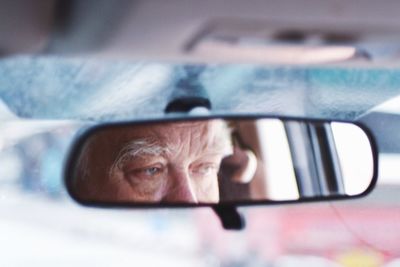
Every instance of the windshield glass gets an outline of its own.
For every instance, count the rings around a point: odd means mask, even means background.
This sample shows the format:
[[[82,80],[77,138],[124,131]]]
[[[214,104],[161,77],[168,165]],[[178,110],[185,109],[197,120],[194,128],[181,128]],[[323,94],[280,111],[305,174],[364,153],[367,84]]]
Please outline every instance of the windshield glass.
[[[361,259],[378,264],[388,263],[400,255],[400,228],[395,211],[399,204],[398,191],[392,185],[400,182],[398,172],[400,149],[396,127],[400,127],[399,113],[392,101],[400,92],[400,69],[286,66],[236,65],[212,65],[202,66],[141,62],[126,62],[24,56],[0,60],[0,213],[0,240],[3,245],[1,262],[5,265],[18,266],[34,265],[53,266],[61,262],[99,266],[130,266],[134,264],[156,266],[334,266],[356,259]],[[189,77],[210,99],[213,113],[257,113],[316,118],[360,120],[379,130],[375,131],[380,149],[379,187],[370,197],[363,201],[344,204],[326,203],[239,209],[246,215],[247,228],[241,232],[224,231],[211,209],[125,210],[87,208],[78,205],[70,199],[64,189],[62,174],[65,157],[76,133],[86,127],[101,122],[165,116],[164,111],[180,81]]]
[[[337,119],[355,119],[377,105],[399,94],[400,69],[320,67],[294,66],[237,65],[188,65],[147,62],[124,62],[105,60],[86,60],[82,59],[49,57],[19,57],[0,61],[0,98],[13,114],[26,118],[92,120],[99,121],[124,120],[162,116],[172,94],[181,80],[189,80],[201,87],[212,103],[212,113],[240,113],[259,112],[286,116]]]

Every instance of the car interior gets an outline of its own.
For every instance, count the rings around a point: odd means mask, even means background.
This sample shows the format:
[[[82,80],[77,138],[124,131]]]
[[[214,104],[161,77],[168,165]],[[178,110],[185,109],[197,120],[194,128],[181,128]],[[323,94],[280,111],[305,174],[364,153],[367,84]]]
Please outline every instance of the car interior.
[[[398,132],[400,128],[400,26],[398,1],[292,0],[168,0],[82,0],[2,0],[0,11],[0,209],[3,217],[0,221],[1,266],[47,266],[62,265],[129,266],[136,264],[152,266],[400,266],[399,189],[400,143]],[[204,150],[217,147],[216,143],[209,144],[214,123],[230,150],[218,158],[217,164],[210,164],[212,156],[202,157],[192,154],[192,146],[197,145]],[[176,175],[180,162],[193,177],[202,175],[211,181],[191,178],[187,189],[181,184],[183,177]],[[177,163],[178,153],[169,151],[186,151]],[[99,144],[93,141],[108,131]],[[125,154],[127,145],[142,145],[131,149]],[[180,143],[190,145],[190,149],[181,149]],[[155,188],[156,179],[162,186]]]

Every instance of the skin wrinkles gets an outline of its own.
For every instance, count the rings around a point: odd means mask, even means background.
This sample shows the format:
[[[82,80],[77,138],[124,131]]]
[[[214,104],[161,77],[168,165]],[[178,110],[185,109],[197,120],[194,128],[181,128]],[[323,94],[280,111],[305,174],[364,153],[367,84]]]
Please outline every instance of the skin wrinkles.
[[[143,128],[133,136],[129,142],[125,142],[121,147],[109,170],[108,176],[110,181],[117,189],[118,199],[151,202],[167,201],[172,202],[219,202],[218,179],[217,175],[222,158],[231,153],[232,149],[227,129],[222,121],[215,120],[206,122],[164,124],[158,126]]]
[[[126,180],[135,192],[137,200],[146,200],[146,197],[150,194],[154,194],[155,199],[159,199],[162,195],[155,193],[156,189],[165,187],[165,182],[161,179],[151,179],[153,180],[135,178],[131,179],[130,177],[135,176],[130,169],[136,169],[145,167],[150,165],[149,162],[146,162],[146,158],[150,157],[154,159],[159,158],[165,158],[165,156],[167,149],[153,140],[140,139],[128,143],[120,152],[117,158],[110,169],[109,177],[114,180]],[[134,190],[138,188],[140,186],[140,190]],[[135,161],[135,165],[131,163]]]
[[[164,147],[153,140],[140,139],[131,142],[126,145],[120,152],[117,157],[117,158],[112,165],[110,169],[110,176],[112,176],[114,172],[122,169],[125,163],[133,158],[142,158],[148,156],[155,156],[153,157],[161,156],[162,153],[166,153],[167,148]]]

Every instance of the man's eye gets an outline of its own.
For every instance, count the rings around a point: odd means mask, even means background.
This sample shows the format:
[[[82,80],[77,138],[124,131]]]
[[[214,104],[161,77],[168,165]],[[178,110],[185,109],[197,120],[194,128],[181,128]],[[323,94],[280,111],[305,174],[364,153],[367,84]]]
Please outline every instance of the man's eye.
[[[217,166],[214,164],[202,164],[192,169],[192,173],[193,173],[196,175],[200,175],[205,176],[210,175],[217,174],[218,170],[218,166]]]
[[[159,173],[161,173],[162,169],[157,167],[149,167],[151,168],[146,168],[141,170],[141,172],[147,175],[151,176],[155,175]]]
[[[128,172],[128,176],[132,178],[136,178],[145,179],[157,177],[163,173],[164,172],[164,168],[163,167],[153,166],[152,167],[148,167],[135,169]]]

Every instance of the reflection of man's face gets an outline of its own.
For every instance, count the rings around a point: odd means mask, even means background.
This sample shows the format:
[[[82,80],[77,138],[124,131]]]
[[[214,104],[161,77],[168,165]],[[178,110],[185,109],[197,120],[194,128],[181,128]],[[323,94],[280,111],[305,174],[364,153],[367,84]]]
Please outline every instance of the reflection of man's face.
[[[217,202],[219,199],[218,180],[217,176],[222,158],[233,152],[226,127],[222,121],[215,120],[206,122],[202,121],[187,123],[174,123],[135,127],[128,142],[124,143],[109,171],[109,179],[119,184],[118,194],[120,199],[150,202],[164,201],[173,202]]]

